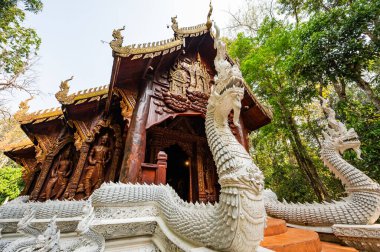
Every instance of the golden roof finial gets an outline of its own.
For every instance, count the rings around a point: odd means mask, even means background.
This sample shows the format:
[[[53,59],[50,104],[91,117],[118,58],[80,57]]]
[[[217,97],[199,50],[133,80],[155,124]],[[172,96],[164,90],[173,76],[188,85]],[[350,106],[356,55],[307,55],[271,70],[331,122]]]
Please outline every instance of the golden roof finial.
[[[212,15],[213,8],[211,0],[210,0],[209,9],[209,13],[208,11],[206,26],[208,30],[210,30],[212,25],[211,15]]]
[[[71,99],[73,97],[69,96],[68,95],[69,89],[70,87],[68,83],[70,81],[74,78],[74,76],[70,76],[72,77],[66,80],[62,81],[59,87],[61,89],[55,95],[56,99],[62,104],[68,103]]]
[[[121,31],[125,30],[125,26],[122,26],[124,27],[118,29],[114,29],[112,35],[114,39],[110,42],[110,45],[112,49],[117,48],[121,48],[123,43],[123,37],[121,33]]]
[[[177,31],[179,27],[178,28],[177,15],[173,17],[171,17],[172,26],[171,24],[171,27],[174,32],[175,32]]]
[[[20,102],[19,106],[19,110],[14,114],[14,118],[18,121],[21,122],[27,113],[30,107],[28,104],[28,102],[34,98],[32,95],[31,97],[21,102]]]

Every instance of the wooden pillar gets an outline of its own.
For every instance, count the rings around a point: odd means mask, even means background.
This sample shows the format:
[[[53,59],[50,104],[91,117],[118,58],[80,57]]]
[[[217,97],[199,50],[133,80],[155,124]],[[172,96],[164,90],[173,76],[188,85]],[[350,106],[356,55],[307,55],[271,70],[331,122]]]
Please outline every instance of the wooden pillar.
[[[157,155],[157,166],[158,166],[156,174],[156,179],[155,184],[166,184],[166,178],[167,160],[167,155],[164,151],[160,151]]]
[[[90,144],[84,141],[81,146],[79,159],[74,171],[74,173],[66,189],[64,196],[65,199],[73,199],[75,196],[76,192],[82,173],[87,157],[89,150]]]
[[[149,111],[150,97],[150,92],[152,84],[151,80],[147,80],[142,86],[141,90],[139,92],[139,98],[135,107],[132,117],[125,144],[123,160],[120,173],[120,182],[127,183],[129,182],[134,183],[138,182],[138,177],[141,167],[141,163],[144,161],[146,148],[146,125]]]

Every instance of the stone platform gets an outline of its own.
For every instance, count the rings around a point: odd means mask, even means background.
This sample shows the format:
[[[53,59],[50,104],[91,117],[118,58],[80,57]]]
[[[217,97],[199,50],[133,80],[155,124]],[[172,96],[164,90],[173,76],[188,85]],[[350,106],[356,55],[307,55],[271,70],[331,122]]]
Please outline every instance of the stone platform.
[[[355,248],[346,247],[336,244],[324,242],[321,242],[317,233],[313,231],[297,229],[298,228],[288,228],[285,221],[280,219],[268,218],[267,227],[264,233],[265,237],[261,244],[261,246],[277,252],[357,252]]]

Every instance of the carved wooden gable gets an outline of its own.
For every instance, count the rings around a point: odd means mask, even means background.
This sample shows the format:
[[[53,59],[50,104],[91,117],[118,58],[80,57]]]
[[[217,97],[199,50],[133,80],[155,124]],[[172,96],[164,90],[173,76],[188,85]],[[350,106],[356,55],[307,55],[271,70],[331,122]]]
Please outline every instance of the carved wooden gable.
[[[170,117],[174,117],[179,114],[198,115],[205,116],[207,104],[207,102],[213,82],[213,77],[209,72],[208,67],[202,60],[198,53],[197,57],[187,57],[183,56],[177,59],[173,66],[170,69],[166,77],[166,81],[154,82],[153,87],[154,92],[147,124],[147,128],[160,122]]]

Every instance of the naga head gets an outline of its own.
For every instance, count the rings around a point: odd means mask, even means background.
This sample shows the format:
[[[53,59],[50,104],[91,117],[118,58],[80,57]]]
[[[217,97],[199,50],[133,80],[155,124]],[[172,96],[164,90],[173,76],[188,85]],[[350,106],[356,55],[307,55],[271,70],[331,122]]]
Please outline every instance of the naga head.
[[[355,130],[351,128],[347,130],[346,126],[335,118],[335,111],[327,106],[327,100],[320,97],[322,101],[322,107],[325,112],[327,116],[328,123],[327,130],[322,132],[324,139],[323,143],[325,146],[329,146],[341,154],[345,151],[349,149],[353,149],[357,155],[360,160],[361,152],[360,147],[361,143],[359,139],[358,135]]]
[[[82,219],[78,224],[76,231],[77,233],[81,235],[89,231],[90,227],[91,223],[92,225],[92,220],[93,220],[95,216],[93,207],[89,205],[85,205],[82,209],[82,214],[83,212]]]
[[[215,67],[217,74],[214,78],[215,84],[212,88],[211,94],[210,96],[208,109],[218,108],[220,118],[215,118],[218,124],[226,125],[228,116],[232,109],[234,113],[233,122],[235,126],[239,126],[239,120],[241,105],[241,101],[244,95],[244,81],[241,73],[237,65],[233,65],[227,57],[226,48],[225,44],[220,38],[220,31],[215,23],[216,36],[215,34],[214,46],[217,51],[217,54],[214,61]]]
[[[240,87],[241,80],[238,80],[231,78],[230,85],[228,85],[223,89],[219,92],[216,90],[218,86],[216,88],[212,88],[212,91],[209,100],[208,106],[208,110],[215,110],[215,121],[220,125],[226,126],[228,122],[228,116],[232,110],[233,112],[233,124],[236,126],[240,126],[239,121],[241,106],[241,101],[244,95],[244,87]]]
[[[27,232],[28,229],[31,225],[32,220],[35,218],[36,211],[30,207],[26,209],[23,215],[23,216],[17,224],[17,228],[18,232],[23,233],[25,234],[25,230]]]

